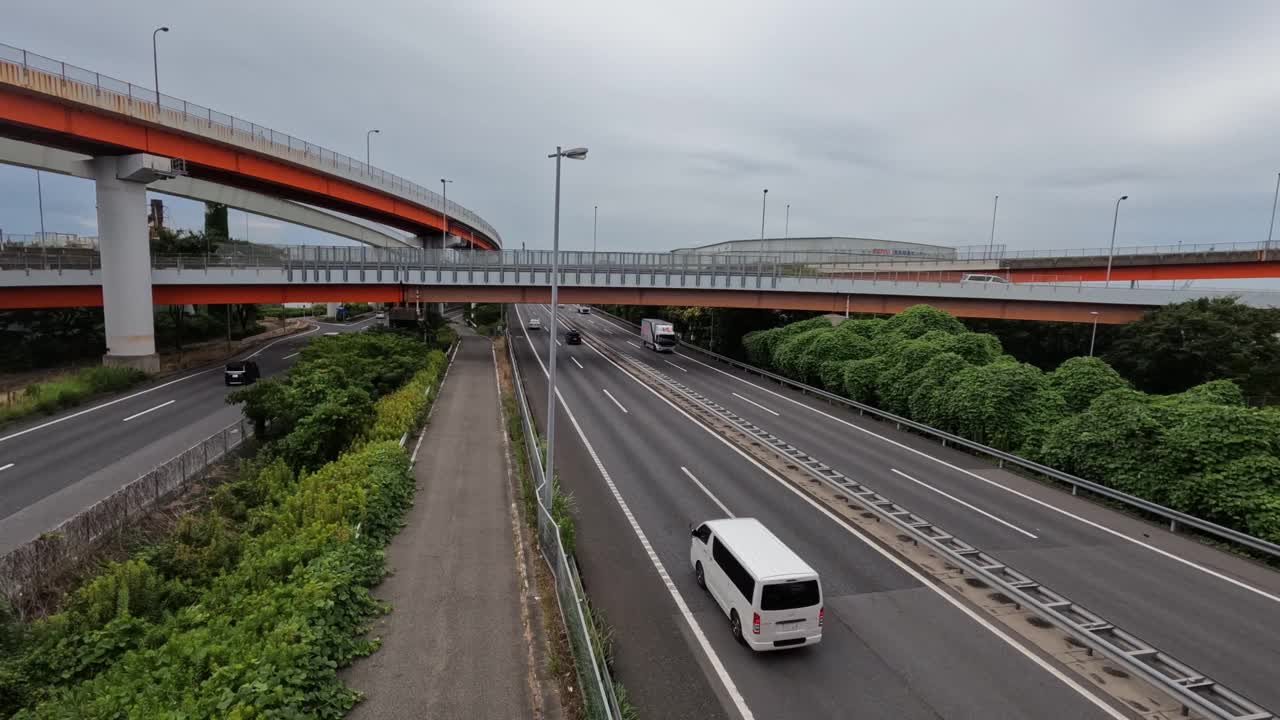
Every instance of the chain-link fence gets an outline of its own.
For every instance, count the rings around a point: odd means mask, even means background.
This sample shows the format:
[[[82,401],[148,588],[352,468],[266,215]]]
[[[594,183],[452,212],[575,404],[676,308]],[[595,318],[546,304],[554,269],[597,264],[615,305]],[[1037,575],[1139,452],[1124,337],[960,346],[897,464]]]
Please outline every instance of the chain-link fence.
[[[0,557],[0,593],[16,607],[22,607],[21,596],[38,588],[42,582],[57,576],[61,570],[72,565],[96,544],[120,532],[132,520],[145,513],[161,500],[171,497],[206,476],[209,467],[239,447],[251,431],[251,426],[240,420],[208,437],[70,518],[51,530]]]
[[[600,642],[600,629],[593,626],[575,561],[565,552],[559,528],[543,498],[545,480],[537,434],[518,371],[512,343],[509,335],[506,343],[513,370],[512,383],[515,389],[525,438],[525,445],[537,497],[537,528],[541,549],[554,577],[558,603],[570,642],[579,683],[582,690],[589,718],[605,720],[621,720],[617,698],[606,665],[606,660]]]

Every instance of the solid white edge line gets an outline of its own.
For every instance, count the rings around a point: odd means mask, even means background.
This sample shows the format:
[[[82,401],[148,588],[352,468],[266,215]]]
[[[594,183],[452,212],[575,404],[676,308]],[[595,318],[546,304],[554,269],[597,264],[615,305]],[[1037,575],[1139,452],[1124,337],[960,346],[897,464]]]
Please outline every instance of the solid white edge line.
[[[892,472],[925,488],[943,496],[982,515],[991,519],[1032,539],[1038,539],[1038,536],[1002,519],[995,515],[913,477],[894,468],[889,468]]]
[[[0,467],[0,471],[4,471],[9,469],[15,466],[15,465],[16,464],[11,462]]]
[[[629,414],[629,412],[610,392],[606,389],[602,388],[602,392],[613,401],[616,406],[623,412]]]
[[[16,438],[41,429],[55,425],[66,421],[152,392],[220,369],[221,368],[212,368],[200,371],[124,397],[118,398],[84,410],[20,431],[11,434],[0,438],[1,442]]]
[[[683,372],[688,372],[688,370],[682,367],[664,359],[663,362]]]
[[[609,363],[717,440],[728,447],[766,475],[788,490],[864,544],[881,555],[971,619],[1068,687],[1089,701],[1116,720],[1128,720],[1125,716],[1072,678],[1015,640],[1007,633],[995,626],[930,579],[844,522],[825,507],[782,478],[726,439],[700,422],[638,378],[593,347],[596,352]]]
[[[618,505],[621,509],[676,606],[725,689],[727,694],[743,720],[754,720],[754,716],[730,675],[710,643],[666,569],[599,457],[557,386],[556,396]],[[550,377],[547,369],[531,340],[530,345],[545,376]],[[527,329],[524,333],[528,341]]]
[[[252,359],[273,346],[282,342],[296,339],[317,331],[320,329],[320,325],[314,325],[311,329],[303,332],[291,335],[285,336],[264,346],[244,359]]]
[[[744,396],[733,391],[732,395],[759,408],[776,416],[781,416],[778,412],[771,409]]]
[[[296,356],[300,354],[301,351],[299,351],[285,356],[281,359],[286,359],[286,360]]]
[[[689,479],[693,481],[725,514],[729,518],[737,517],[707,488],[700,481],[687,467],[681,465],[681,469]]]
[[[796,400],[709,365],[682,353],[676,353],[700,365],[773,395],[866,434],[879,439],[980,481],[1121,539],[1144,548],[1164,557],[1272,601],[1280,603],[1280,596],[1266,591],[1147,543],[1039,499],[938,458]]]
[[[137,413],[123,419],[122,422],[128,422],[138,417],[140,417],[154,411],[165,407],[175,403],[177,399],[173,399]]]
[[[572,357],[569,358],[581,369],[585,369],[582,365],[576,358]]]

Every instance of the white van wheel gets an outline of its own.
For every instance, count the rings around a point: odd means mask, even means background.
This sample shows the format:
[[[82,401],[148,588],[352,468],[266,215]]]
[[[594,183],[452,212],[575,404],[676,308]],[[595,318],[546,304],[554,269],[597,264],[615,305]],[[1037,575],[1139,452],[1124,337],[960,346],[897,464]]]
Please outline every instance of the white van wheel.
[[[706,586],[703,567],[700,561],[698,561],[695,566],[695,573],[697,584],[701,589],[706,590]]]
[[[730,618],[731,631],[734,638],[739,642],[745,644],[745,639],[742,633],[741,621],[737,612],[736,609],[731,611]]]

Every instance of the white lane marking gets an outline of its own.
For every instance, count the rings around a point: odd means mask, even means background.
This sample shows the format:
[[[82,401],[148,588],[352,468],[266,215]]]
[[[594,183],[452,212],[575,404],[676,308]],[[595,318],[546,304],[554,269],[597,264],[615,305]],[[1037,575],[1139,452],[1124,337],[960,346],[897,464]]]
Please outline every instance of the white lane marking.
[[[666,364],[670,365],[683,372],[688,372],[688,370],[667,360],[663,360]]]
[[[124,418],[122,422],[128,422],[136,418],[137,418],[175,403],[177,399],[173,399],[163,403],[125,418]]]
[[[621,509],[676,606],[724,687],[727,694],[743,720],[754,720],[754,716],[723,663],[718,656],[670,576],[611,477],[562,394],[557,386],[555,393],[577,434],[580,438],[618,505]],[[530,343],[544,376],[550,376],[535,346]]]
[[[340,334],[339,332],[327,332],[323,334],[326,336],[336,336]]]
[[[776,416],[779,416],[779,413],[736,392],[732,393],[732,394],[740,399]]]
[[[299,355],[301,351],[299,351],[285,356],[281,359],[289,359],[295,357]]]
[[[15,465],[16,464],[11,462],[0,467],[0,471],[4,471],[9,469],[15,466]]]
[[[691,471],[686,466],[681,466],[681,470],[724,512],[727,517],[732,518],[736,517],[709,489],[705,487]]]
[[[626,341],[626,344],[630,345],[640,350],[640,346],[630,341]]]
[[[252,359],[271,347],[282,342],[290,341],[309,334],[315,332],[320,329],[320,325],[315,325],[310,329],[300,333],[283,337],[264,346],[244,359]]]
[[[960,467],[823,411],[685,355],[676,353],[705,367],[773,395],[866,434],[879,439],[980,481],[1121,539],[1144,548],[1164,557],[1272,601],[1280,603],[1280,596],[1266,591],[1147,543],[1029,495]]]
[[[606,389],[601,388],[603,393],[611,400],[622,412],[629,414],[628,410]]]
[[[66,421],[149,393],[211,372],[220,370],[223,368],[210,368],[210,369],[197,372],[190,375],[167,382],[157,386],[80,411],[0,438],[0,442],[10,440],[44,428],[52,426]]]
[[[574,364],[575,364],[581,369],[585,369],[582,365],[576,358],[571,356],[570,358]]]
[[[913,477],[891,467],[891,472],[920,485],[951,500],[1028,537],[1037,540],[1037,536],[982,509]]]
[[[965,605],[904,561],[845,523],[828,509],[792,485],[716,432],[700,422],[591,345],[592,349],[613,366],[687,419],[754,466],[764,474],[795,495],[857,539],[895,565],[1019,653],[1116,720],[1125,720],[1126,716],[1120,713],[1073,679],[1015,640],[1008,634]]]

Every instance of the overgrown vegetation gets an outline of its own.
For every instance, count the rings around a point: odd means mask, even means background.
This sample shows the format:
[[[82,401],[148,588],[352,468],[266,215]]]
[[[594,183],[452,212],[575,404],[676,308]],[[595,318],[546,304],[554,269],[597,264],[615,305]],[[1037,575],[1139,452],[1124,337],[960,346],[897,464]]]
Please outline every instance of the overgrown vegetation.
[[[83,369],[68,375],[28,386],[15,402],[0,407],[0,423],[37,413],[51,414],[61,409],[77,406],[98,394],[124,390],[146,379],[146,374],[139,370],[122,367],[104,367],[100,366]]]
[[[503,317],[501,304],[468,304],[464,310],[464,317],[474,325],[478,334],[489,336],[496,336],[502,332],[502,323]]]
[[[970,331],[952,315],[920,304],[887,319],[849,319],[835,326],[824,317],[748,334],[742,341],[753,364],[945,430],[1271,541],[1280,541],[1280,410],[1247,408],[1240,388],[1231,379],[1212,380],[1173,395],[1142,393],[1101,358],[1074,357],[1048,372],[1005,354],[997,337]],[[1168,321],[1158,316],[1132,332],[1135,339],[1149,336]],[[1200,364],[1183,377],[1202,379],[1208,371]],[[1229,358],[1218,367],[1231,367]]]
[[[108,567],[69,596],[60,613],[27,626],[0,615],[0,715],[33,719],[342,717],[358,698],[337,679],[336,670],[376,647],[359,633],[383,607],[369,592],[385,571],[382,549],[397,530],[414,491],[408,457],[396,441],[406,428],[420,420],[427,406],[426,390],[439,380],[444,354],[395,333],[361,333],[316,339],[286,379],[263,381],[243,394],[257,414],[267,443],[254,461],[243,464],[237,480],[220,486],[198,512],[184,517],[168,539]]]

